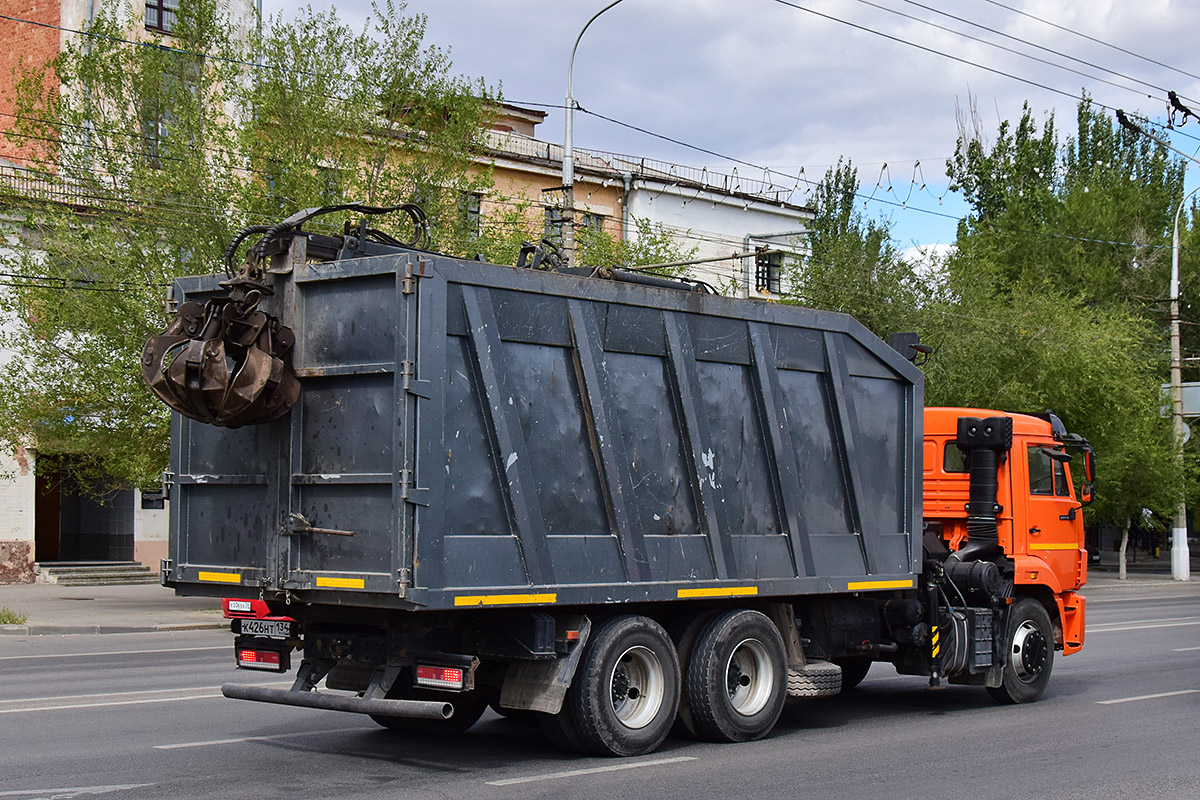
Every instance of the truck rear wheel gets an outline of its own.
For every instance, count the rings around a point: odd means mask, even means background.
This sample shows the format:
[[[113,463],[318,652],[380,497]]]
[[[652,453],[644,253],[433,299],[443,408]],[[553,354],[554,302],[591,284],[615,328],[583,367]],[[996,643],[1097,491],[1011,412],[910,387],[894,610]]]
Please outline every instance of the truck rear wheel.
[[[644,754],[656,750],[670,731],[678,709],[680,690],[680,671],[675,647],[665,630],[655,621],[643,616],[626,615],[607,620],[592,632],[564,704],[565,723],[578,735],[579,743],[588,751],[602,755],[628,756]]]
[[[1049,681],[1053,664],[1053,632],[1047,610],[1033,598],[1020,598],[1010,609],[1006,636],[1007,646],[1002,685],[988,688],[989,693],[998,703],[1013,704],[1033,702],[1041,696]]]
[[[734,610],[720,615],[709,621],[694,646],[686,675],[685,690],[695,729],[702,738],[724,742],[741,742],[762,738],[772,730],[782,711],[786,697],[787,673],[786,652],[782,638],[774,623],[762,613],[750,610]]]

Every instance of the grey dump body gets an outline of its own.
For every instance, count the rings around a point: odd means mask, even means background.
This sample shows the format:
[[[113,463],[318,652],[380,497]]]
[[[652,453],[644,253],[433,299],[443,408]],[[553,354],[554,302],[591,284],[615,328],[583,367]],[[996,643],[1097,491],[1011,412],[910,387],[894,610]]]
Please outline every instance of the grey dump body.
[[[171,546],[164,580],[184,594],[290,596],[302,602],[422,610],[504,606],[564,606],[713,597],[806,595],[914,586],[919,560],[921,372],[849,317],[788,306],[458,260],[416,252],[303,265],[270,277],[276,294],[263,304],[297,332],[294,362],[303,393],[289,414],[272,423],[227,430],[175,416],[172,432]],[[200,301],[221,291],[215,277],[181,280],[176,293]]]

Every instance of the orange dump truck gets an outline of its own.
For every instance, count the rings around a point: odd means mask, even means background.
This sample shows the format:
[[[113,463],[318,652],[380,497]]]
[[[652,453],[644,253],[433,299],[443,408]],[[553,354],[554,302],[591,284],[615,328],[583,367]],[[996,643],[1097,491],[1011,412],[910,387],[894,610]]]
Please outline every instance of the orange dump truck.
[[[925,550],[927,568],[945,572],[948,584],[963,593],[958,597],[941,597],[942,622],[960,627],[953,641],[960,646],[972,621],[971,600],[1000,596],[1007,618],[1003,629],[995,631],[998,653],[1008,656],[980,677],[995,698],[1004,702],[1026,702],[1038,698],[1049,680],[1055,649],[1068,655],[1081,649],[1084,640],[1085,598],[1077,591],[1087,580],[1087,563],[1081,507],[1092,499],[1093,453],[1086,440],[1069,433],[1055,415],[1012,414],[982,409],[930,408],[925,410],[923,461]],[[1079,498],[1070,477],[1071,451],[1081,452],[1084,475]],[[933,629],[934,654],[939,632]]]
[[[1073,653],[1083,642],[1085,561],[1081,507],[1090,494],[1091,449],[1053,416],[924,407],[924,377],[898,338],[891,347],[848,316],[718,296],[698,284],[618,269],[572,269],[531,244],[514,267],[457,259],[402,245],[359,219],[337,237],[300,227],[316,215],[353,210],[372,215],[396,209],[337,206],[306,210],[268,229],[237,274],[180,278],[175,285],[176,317],[144,349],[141,365],[149,387],[172,409],[171,539],[161,581],[184,595],[226,597],[239,667],[296,674],[291,689],[231,683],[222,689],[230,698],[371,715],[380,725],[419,734],[464,732],[490,707],[537,718],[555,741],[585,752],[625,756],[651,752],[677,727],[708,741],[741,742],[768,735],[788,698],[821,697],[856,685],[878,661],[906,674],[987,688],[1002,703],[1032,702],[1047,686],[1056,650]],[[1086,473],[1079,500],[1071,479],[1071,451]],[[239,244],[260,226],[241,231],[227,251],[229,271]]]

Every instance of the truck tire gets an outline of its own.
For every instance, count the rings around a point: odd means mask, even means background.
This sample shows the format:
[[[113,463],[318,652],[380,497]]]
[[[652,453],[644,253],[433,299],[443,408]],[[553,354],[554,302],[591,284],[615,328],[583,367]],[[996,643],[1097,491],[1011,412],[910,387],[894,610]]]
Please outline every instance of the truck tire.
[[[856,656],[852,657],[833,658],[833,662],[841,667],[842,671],[841,684],[841,691],[847,691],[856,687],[864,680],[872,665],[873,661],[867,657]]]
[[[461,734],[474,725],[480,718],[488,706],[487,698],[480,693],[470,692],[454,695],[441,692],[433,692],[407,687],[402,691],[397,691],[394,686],[392,691],[388,693],[389,699],[403,699],[449,701],[454,705],[454,714],[448,719],[423,719],[370,714],[371,719],[381,726],[393,730],[410,734],[447,736]]]
[[[678,621],[667,627],[675,644],[682,676],[686,677],[687,672],[696,640],[711,618],[719,612],[715,611],[704,611]],[[679,707],[672,733],[679,736],[697,739],[701,738],[692,714],[686,691],[682,691]]]
[[[1044,606],[1033,598],[1020,598],[1010,609],[1006,634],[1007,645],[1002,684],[996,687],[988,687],[989,694],[998,702],[1004,704],[1028,703],[1037,700],[1043,693],[1050,679],[1053,663],[1053,632],[1049,616]]]
[[[598,755],[629,756],[645,754],[655,750],[667,736],[676,717],[680,693],[680,671],[675,647],[665,630],[655,621],[644,616],[626,615],[607,620],[593,629],[564,704],[565,721],[577,732],[580,743],[587,751]]]
[[[558,748],[569,753],[587,754],[591,751],[584,743],[574,722],[567,702],[564,700],[563,709],[557,714],[552,714],[533,712],[544,735]]]
[[[714,617],[705,627],[695,644],[686,675],[685,692],[696,730],[702,738],[720,742],[741,742],[762,738],[772,730],[781,713],[786,699],[788,670],[784,642],[774,623],[762,613],[750,610],[733,610]]]

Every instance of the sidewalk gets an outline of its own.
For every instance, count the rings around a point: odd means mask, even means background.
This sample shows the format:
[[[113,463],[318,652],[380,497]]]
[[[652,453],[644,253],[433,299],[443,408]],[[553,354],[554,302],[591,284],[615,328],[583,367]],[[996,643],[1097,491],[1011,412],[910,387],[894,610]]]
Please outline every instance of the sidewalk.
[[[50,584],[0,584],[0,607],[28,617],[24,625],[0,625],[0,635],[43,635],[146,632],[228,628],[229,622],[222,617],[219,598],[195,597],[176,597],[173,590],[155,584],[82,587],[67,587]]]
[[[220,600],[216,598],[177,597],[172,590],[156,585],[65,587],[48,584],[0,585],[0,606],[27,617],[23,625],[0,625],[0,635],[53,635],[87,633],[123,633],[227,628],[229,623],[221,615]],[[1127,564],[1127,581],[1119,580],[1115,553],[1103,553],[1101,563],[1089,565],[1088,582],[1082,593],[1108,594],[1130,589],[1161,587],[1193,588],[1200,595],[1200,548],[1192,547],[1191,582],[1172,581],[1169,551],[1157,560],[1139,552],[1137,563]]]

